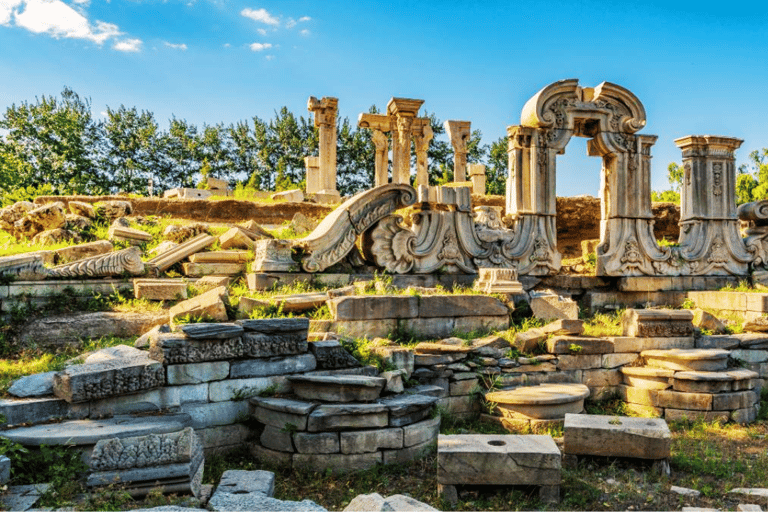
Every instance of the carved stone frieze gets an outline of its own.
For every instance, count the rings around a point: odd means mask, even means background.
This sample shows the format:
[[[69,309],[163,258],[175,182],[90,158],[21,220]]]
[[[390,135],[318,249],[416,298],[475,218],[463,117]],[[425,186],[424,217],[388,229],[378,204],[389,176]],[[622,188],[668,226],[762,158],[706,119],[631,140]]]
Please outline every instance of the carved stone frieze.
[[[119,276],[127,273],[133,275],[143,275],[145,271],[145,265],[141,258],[141,250],[137,247],[132,247],[122,250],[88,258],[71,263],[54,267],[49,270],[49,276],[54,278]]]
[[[116,438],[103,439],[97,442],[90,457],[89,465],[92,470],[101,471],[149,467],[190,461],[202,452],[202,446],[193,428],[189,427],[181,431],[162,434],[154,434],[120,439]]]
[[[257,240],[254,244],[254,252],[255,258],[252,264],[252,270],[256,272],[290,272],[298,270],[298,263],[294,262],[292,258],[292,242],[287,240],[267,239]]]
[[[267,334],[248,332],[241,336],[227,339],[198,341],[185,336],[172,333],[160,335],[152,339],[149,353],[152,358],[165,364],[182,364],[240,358],[257,358],[307,353],[307,336],[296,333],[276,334]]]

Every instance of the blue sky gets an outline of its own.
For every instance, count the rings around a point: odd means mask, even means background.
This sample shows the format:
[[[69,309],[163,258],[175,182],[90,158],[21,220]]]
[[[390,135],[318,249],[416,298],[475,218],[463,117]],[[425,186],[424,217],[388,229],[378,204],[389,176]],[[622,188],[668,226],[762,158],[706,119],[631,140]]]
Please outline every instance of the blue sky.
[[[745,163],[749,152],[768,145],[768,11],[756,3],[546,1],[390,1],[110,0],[0,0],[0,109],[42,95],[59,94],[65,85],[91,100],[95,115],[122,104],[152,111],[163,126],[172,115],[198,124],[236,121],[257,115],[267,120],[283,105],[304,116],[308,96],[338,96],[340,115],[352,119],[375,103],[381,109],[392,96],[425,99],[424,108],[443,119],[470,120],[487,144],[505,135],[506,126],[517,124],[523,104],[541,88],[559,79],[578,78],[582,86],[593,87],[606,79],[632,90],[646,106],[648,125],[641,132],[660,136],[653,152],[653,188],[667,188],[666,166],[681,157],[672,139],[690,134],[714,134],[745,138],[736,162]],[[600,160],[585,156],[586,139],[573,139],[558,161],[558,195],[598,194]]]

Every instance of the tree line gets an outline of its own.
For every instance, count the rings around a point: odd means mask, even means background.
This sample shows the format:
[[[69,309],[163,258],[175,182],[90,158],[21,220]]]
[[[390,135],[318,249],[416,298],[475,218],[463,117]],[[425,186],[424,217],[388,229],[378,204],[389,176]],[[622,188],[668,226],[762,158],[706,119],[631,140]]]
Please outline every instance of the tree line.
[[[45,96],[9,106],[0,120],[0,194],[4,203],[42,193],[98,195],[120,193],[148,195],[151,188],[155,196],[173,187],[195,187],[211,177],[227,180],[232,187],[239,185],[257,190],[282,190],[305,187],[304,157],[318,154],[318,132],[311,117],[297,116],[284,107],[276,111],[273,119],[263,120],[256,116],[234,123],[199,126],[174,116],[169,120],[167,129],[161,127],[152,112],[122,105],[116,109],[108,107],[104,119],[93,118],[90,101],[65,86],[60,96]],[[371,133],[345,118],[338,120],[337,165],[337,187],[342,195],[350,195],[373,186],[375,149]],[[481,132],[475,129],[468,144],[468,162],[486,164],[488,193],[504,194],[507,169],[506,137],[484,146]],[[453,150],[445,135],[443,124],[434,114],[428,114],[435,135],[428,148],[430,184],[438,184],[453,180]],[[369,112],[378,112],[374,105]]]

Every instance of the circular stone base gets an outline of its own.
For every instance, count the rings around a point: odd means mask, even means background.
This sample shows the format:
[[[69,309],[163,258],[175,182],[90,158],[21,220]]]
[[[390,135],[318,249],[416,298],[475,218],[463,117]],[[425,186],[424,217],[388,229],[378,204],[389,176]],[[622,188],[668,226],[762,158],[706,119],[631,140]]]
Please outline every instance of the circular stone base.
[[[486,401],[496,405],[497,416],[513,419],[538,419],[543,420],[564,419],[566,413],[580,414],[584,408],[584,399],[589,396],[590,392],[588,387],[582,384],[542,384],[537,386],[518,388],[489,393],[485,395]]]

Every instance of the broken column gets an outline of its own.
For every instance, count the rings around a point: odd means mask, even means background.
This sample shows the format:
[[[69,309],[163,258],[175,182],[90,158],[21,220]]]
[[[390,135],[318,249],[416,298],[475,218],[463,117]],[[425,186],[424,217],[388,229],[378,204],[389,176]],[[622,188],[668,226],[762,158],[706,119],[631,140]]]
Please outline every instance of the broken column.
[[[394,117],[392,134],[393,156],[393,164],[392,183],[410,184],[410,165],[411,143],[413,124],[419,109],[423,103],[423,100],[400,98],[392,98],[387,105],[387,112],[390,117]]]
[[[338,194],[336,187],[336,145],[337,141],[336,122],[338,103],[338,98],[324,97],[320,100],[314,97],[309,97],[307,109],[315,114],[315,126],[319,128],[319,146],[320,192],[326,194]]]
[[[376,150],[375,159],[375,186],[380,186],[388,183],[388,167],[389,141],[388,137],[383,131],[374,129],[372,139],[375,145]]]
[[[472,124],[468,121],[463,121],[447,120],[444,124],[447,133],[450,139],[454,152],[454,182],[467,182],[467,145],[471,132],[470,128]]]
[[[316,156],[309,156],[304,158],[306,173],[306,190],[307,194],[317,193],[321,191],[320,166],[320,159]]]
[[[472,190],[473,194],[481,195],[485,195],[486,191],[486,167],[482,164],[469,164],[469,172],[472,185]]]
[[[415,187],[423,186],[429,186],[429,181],[427,155],[429,145],[434,135],[429,118],[417,118],[414,124],[414,131],[413,135],[417,162],[417,171]]]

